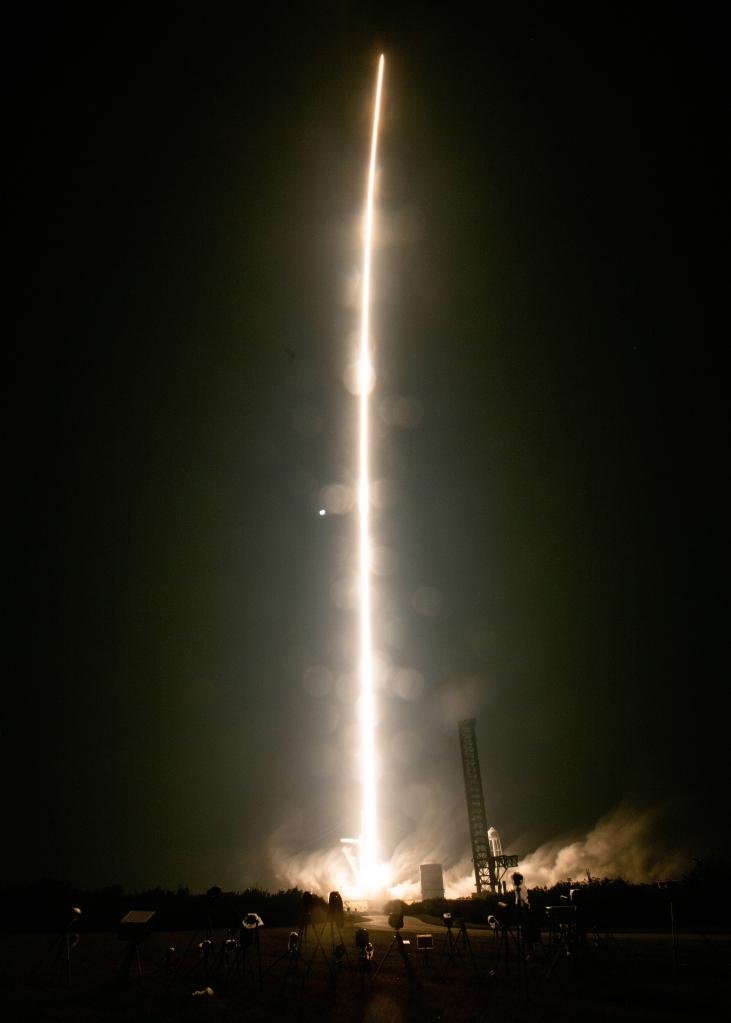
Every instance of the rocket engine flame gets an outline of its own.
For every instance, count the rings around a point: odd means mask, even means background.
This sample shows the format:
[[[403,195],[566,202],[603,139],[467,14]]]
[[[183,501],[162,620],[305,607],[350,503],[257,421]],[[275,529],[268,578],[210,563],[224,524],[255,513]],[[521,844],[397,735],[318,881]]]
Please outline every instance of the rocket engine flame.
[[[364,220],[360,338],[358,368],[359,390],[359,431],[358,532],[359,566],[361,752],[362,821],[359,848],[359,884],[364,896],[383,888],[386,879],[379,863],[377,812],[375,739],[375,709],[373,675],[370,562],[369,399],[373,376],[371,356],[370,317],[371,293],[371,267],[377,151],[384,66],[383,53],[379,60],[375,95]]]

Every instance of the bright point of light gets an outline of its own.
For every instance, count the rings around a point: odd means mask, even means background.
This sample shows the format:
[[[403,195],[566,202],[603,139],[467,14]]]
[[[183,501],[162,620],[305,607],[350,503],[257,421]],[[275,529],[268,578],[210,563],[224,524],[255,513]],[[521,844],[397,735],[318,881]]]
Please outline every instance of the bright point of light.
[[[326,509],[322,508],[318,511],[319,516],[324,517],[326,514]]]
[[[375,739],[375,707],[374,702],[370,570],[369,404],[369,396],[374,378],[371,355],[370,320],[371,285],[371,260],[377,148],[385,56],[381,55],[379,61],[374,107],[364,224],[360,338],[358,363],[359,399],[359,474],[357,495],[359,531],[360,676],[362,819],[362,828],[359,846],[359,884],[364,896],[368,896],[383,888],[388,881],[383,864],[379,863],[377,816]]]

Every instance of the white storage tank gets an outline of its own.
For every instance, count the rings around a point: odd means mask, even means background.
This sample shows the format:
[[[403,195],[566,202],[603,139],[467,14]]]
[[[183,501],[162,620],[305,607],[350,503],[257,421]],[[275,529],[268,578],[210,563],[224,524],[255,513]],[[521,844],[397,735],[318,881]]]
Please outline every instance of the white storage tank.
[[[487,834],[490,851],[492,857],[502,856],[502,849],[500,836],[496,828],[490,827]]]
[[[422,900],[440,898],[444,898],[444,889],[442,865],[438,863],[425,863],[420,866],[420,873]]]

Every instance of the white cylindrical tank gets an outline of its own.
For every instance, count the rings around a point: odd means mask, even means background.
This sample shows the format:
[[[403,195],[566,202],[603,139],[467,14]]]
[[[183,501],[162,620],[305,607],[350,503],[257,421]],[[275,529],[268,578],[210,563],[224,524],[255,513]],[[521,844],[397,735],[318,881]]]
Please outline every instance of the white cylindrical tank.
[[[493,857],[497,857],[502,855],[502,849],[500,836],[496,828],[490,827],[487,834],[490,852]]]
[[[438,898],[444,898],[444,890],[442,865],[438,863],[428,863],[420,865],[420,871],[422,900]]]

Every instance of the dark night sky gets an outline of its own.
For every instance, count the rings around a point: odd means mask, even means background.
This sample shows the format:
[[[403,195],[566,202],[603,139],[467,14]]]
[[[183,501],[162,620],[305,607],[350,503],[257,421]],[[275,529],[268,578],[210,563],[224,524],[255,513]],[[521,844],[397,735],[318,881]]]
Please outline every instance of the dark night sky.
[[[359,827],[352,768],[355,623],[349,604],[354,515],[318,515],[324,485],[352,482],[356,404],[343,385],[358,316],[353,303],[375,57],[387,54],[376,286],[377,448],[378,643],[385,666],[381,693],[385,845],[395,846],[436,801],[456,859],[468,849],[455,721],[476,715],[488,811],[509,846],[525,852],[552,838],[586,831],[617,804],[665,808],[658,838],[705,855],[725,851],[723,712],[721,482],[724,477],[721,285],[726,191],[719,158],[724,129],[720,32],[708,6],[591,4],[581,15],[562,5],[526,5],[477,23],[465,8],[328,3],[259,15],[154,13],[141,6],[34,8],[9,27],[12,148],[10,160],[11,460],[14,466],[11,605],[13,665],[7,673],[2,734],[4,801],[14,834],[7,880],[54,875],[80,884],[273,886],[272,841],[303,850],[326,848]]]

